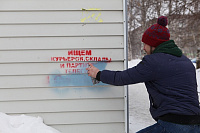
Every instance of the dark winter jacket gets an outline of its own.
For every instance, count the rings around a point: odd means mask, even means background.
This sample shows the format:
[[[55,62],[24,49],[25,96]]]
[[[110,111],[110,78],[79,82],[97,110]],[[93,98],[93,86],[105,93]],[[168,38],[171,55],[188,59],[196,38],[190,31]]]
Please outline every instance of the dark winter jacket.
[[[156,121],[161,115],[172,113],[170,114],[189,115],[200,115],[200,110],[198,98],[196,78],[196,71],[193,64],[188,58],[184,56],[179,48],[175,44],[173,40],[165,42],[158,46],[151,55],[146,55],[138,65],[132,68],[128,69],[124,71],[112,71],[106,70],[102,71],[100,77],[101,81],[108,84],[117,85],[125,85],[138,83],[145,82],[146,87],[149,94],[150,102],[150,111],[152,116]]]

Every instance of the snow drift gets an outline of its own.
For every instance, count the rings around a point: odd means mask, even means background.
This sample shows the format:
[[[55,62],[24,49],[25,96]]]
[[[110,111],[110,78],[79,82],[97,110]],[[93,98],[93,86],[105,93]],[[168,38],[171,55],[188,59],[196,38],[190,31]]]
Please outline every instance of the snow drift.
[[[10,116],[3,113],[0,113],[0,133],[60,133],[60,132],[48,126],[43,123],[43,119],[39,117],[34,117],[22,115],[16,116]]]

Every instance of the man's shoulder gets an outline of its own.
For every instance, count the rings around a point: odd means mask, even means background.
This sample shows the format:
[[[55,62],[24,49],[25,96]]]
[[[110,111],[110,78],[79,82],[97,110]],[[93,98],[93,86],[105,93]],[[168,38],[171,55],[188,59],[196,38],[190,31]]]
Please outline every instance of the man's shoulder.
[[[157,60],[162,61],[170,59],[176,59],[178,60],[181,59],[179,60],[186,59],[188,58],[183,55],[180,57],[179,57],[172,55],[164,53],[155,53],[153,54],[144,56],[144,59],[148,60],[152,60],[159,61]]]
[[[159,61],[158,57],[152,54],[153,55],[145,55],[140,63],[142,64],[151,65],[149,66],[154,66],[158,64],[158,59]]]
[[[151,65],[155,67],[156,66],[160,64],[164,64],[168,62],[170,58],[174,58],[170,56],[173,56],[171,55],[170,55],[162,53],[155,53],[153,54],[144,56],[143,60],[141,61],[144,61]]]
[[[157,54],[145,55],[143,58],[143,60],[146,60],[152,62],[157,62],[157,59],[158,61],[161,57],[162,59],[162,56],[165,56],[161,53],[155,53]]]

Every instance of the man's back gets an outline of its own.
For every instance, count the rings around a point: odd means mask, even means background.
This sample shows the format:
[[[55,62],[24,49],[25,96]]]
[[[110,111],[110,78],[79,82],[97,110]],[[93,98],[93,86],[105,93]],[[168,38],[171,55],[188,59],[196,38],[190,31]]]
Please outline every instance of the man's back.
[[[185,115],[196,115],[200,114],[200,112],[197,89],[196,76],[196,72],[194,67],[192,63],[188,58],[183,55],[180,57],[175,56],[163,53],[155,53],[144,58],[150,62],[151,62],[154,67],[154,71],[155,77],[154,75],[154,80],[146,82],[145,83],[146,86],[149,93],[150,98],[151,106],[150,110],[154,119],[162,115],[169,113]]]

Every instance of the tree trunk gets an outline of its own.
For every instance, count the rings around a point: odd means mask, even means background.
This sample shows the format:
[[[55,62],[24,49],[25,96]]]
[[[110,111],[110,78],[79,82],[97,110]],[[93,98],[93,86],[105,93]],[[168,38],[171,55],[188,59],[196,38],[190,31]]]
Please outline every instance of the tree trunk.
[[[199,69],[200,67],[200,46],[197,50],[197,56],[196,60],[197,58],[196,63],[196,69]]]

